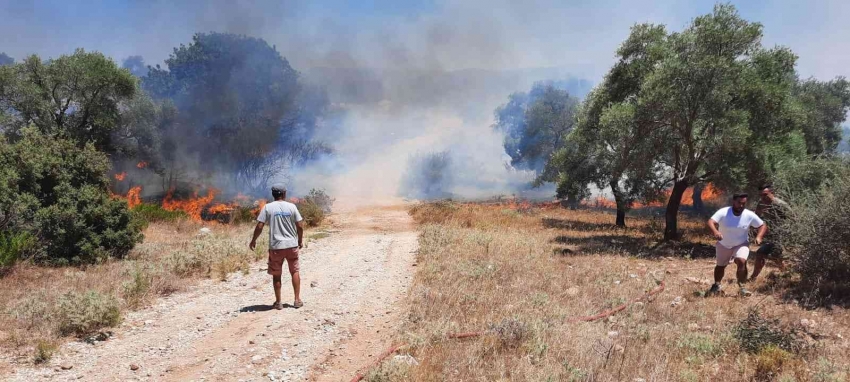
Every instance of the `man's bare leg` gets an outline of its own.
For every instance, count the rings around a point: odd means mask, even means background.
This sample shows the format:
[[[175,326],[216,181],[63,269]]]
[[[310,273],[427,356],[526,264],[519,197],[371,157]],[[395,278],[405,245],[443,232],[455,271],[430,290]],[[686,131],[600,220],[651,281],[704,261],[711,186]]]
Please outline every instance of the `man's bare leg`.
[[[714,280],[715,284],[720,284],[724,276],[726,266],[715,266],[714,273]]]
[[[294,272],[292,275],[292,284],[294,292],[295,302],[296,304],[301,302],[300,293],[300,272]],[[278,296],[279,299],[279,286],[277,290]]]
[[[747,263],[746,259],[737,258],[733,259],[737,266],[737,272],[736,274],[739,288],[739,292],[741,296],[750,296],[753,294],[743,286],[747,280],[747,276],[748,272],[747,267]]]
[[[745,259],[735,258],[734,261],[737,266],[737,270],[736,274],[738,282],[742,283],[746,282],[747,278],[748,271],[747,267],[747,263]]]
[[[766,256],[757,253],[756,256],[754,263],[754,269],[750,279],[752,281],[756,280],[756,279],[760,274],[762,270],[766,263]]]
[[[281,276],[273,276],[273,285],[275,297],[275,303],[278,304],[281,302]]]

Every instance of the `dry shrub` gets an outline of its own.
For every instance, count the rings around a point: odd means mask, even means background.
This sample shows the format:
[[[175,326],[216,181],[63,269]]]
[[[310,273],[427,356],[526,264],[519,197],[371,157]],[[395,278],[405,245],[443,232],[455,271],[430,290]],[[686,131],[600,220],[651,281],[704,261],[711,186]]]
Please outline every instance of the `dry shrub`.
[[[309,227],[315,227],[320,225],[325,220],[325,213],[320,205],[309,199],[304,199],[299,201],[296,205],[305,223]]]
[[[785,367],[793,362],[793,355],[786,351],[773,345],[769,345],[761,350],[758,354],[755,361],[755,371],[754,380],[759,381],[773,381],[777,379],[783,371]]]
[[[795,270],[801,275],[802,289],[814,292],[815,297],[824,302],[833,301],[850,302],[850,253],[850,206],[847,202],[850,198],[850,164],[846,164],[845,174],[823,182],[819,188],[813,191],[791,194],[787,200],[790,205],[788,217],[779,228],[781,243],[794,258]]]
[[[102,328],[114,326],[120,322],[121,318],[119,302],[114,296],[102,294],[95,291],[89,291],[84,293],[69,292],[59,298],[56,315],[59,333],[63,335],[72,335],[83,336],[94,332]]]
[[[181,289],[181,284],[176,275],[169,271],[159,264],[143,263],[136,262],[130,266],[126,273],[127,280],[122,283],[122,297],[127,305],[132,309],[137,309],[146,305],[154,298],[158,296],[171,294]]]
[[[324,189],[311,189],[307,196],[304,199],[312,202],[316,205],[322,210],[324,214],[329,214],[332,212],[332,208],[335,201],[335,199],[329,196]]]

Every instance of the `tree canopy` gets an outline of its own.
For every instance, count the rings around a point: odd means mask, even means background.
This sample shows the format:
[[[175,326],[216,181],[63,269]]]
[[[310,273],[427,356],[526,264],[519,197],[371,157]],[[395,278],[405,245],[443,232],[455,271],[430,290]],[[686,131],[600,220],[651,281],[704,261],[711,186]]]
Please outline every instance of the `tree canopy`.
[[[308,143],[318,118],[324,112],[328,102],[321,92],[308,92],[300,82],[298,74],[276,49],[261,39],[222,33],[200,34],[194,36],[191,44],[178,46],[165,62],[168,68],[152,67],[142,83],[144,89],[157,100],[170,100],[180,113],[169,131],[163,131],[163,143],[177,151],[172,155],[196,157],[203,171],[232,174],[232,182],[258,189],[265,188],[265,183],[285,168],[285,164],[268,162],[284,157],[301,159],[327,150],[324,146]]]
[[[504,146],[506,151],[511,157],[511,165],[516,168],[533,170],[539,173],[543,173],[547,162],[552,153],[562,145],[566,137],[572,129],[575,121],[575,114],[579,101],[554,82],[535,83],[528,93],[520,92],[511,94],[507,103],[498,107],[495,113],[496,119],[495,128],[505,133]]]
[[[45,134],[72,140],[81,146],[91,142],[100,151],[113,151],[112,134],[120,123],[121,104],[132,99],[136,93],[136,79],[128,72],[118,67],[112,60],[97,52],[86,52],[79,48],[72,54],[45,61],[34,55],[17,64],[0,67],[0,112],[0,129],[13,136],[18,135],[21,129],[32,124]]]
[[[665,239],[677,238],[677,215],[685,189],[698,183],[709,181],[730,189],[763,182],[782,161],[834,151],[840,138],[840,126],[848,107],[848,83],[841,78],[826,83],[813,80],[800,81],[794,69],[797,57],[787,48],[779,47],[768,49],[761,47],[762,25],[742,19],[732,5],[716,5],[712,13],[698,17],[683,31],[668,33],[663,26],[647,24],[635,26],[617,53],[618,61],[585,106],[588,129],[581,129],[584,135],[588,130],[614,137],[623,146],[607,145],[602,152],[636,155],[647,160],[626,159],[626,175],[620,182],[672,186],[666,209]],[[610,178],[618,174],[618,166],[597,166]]]

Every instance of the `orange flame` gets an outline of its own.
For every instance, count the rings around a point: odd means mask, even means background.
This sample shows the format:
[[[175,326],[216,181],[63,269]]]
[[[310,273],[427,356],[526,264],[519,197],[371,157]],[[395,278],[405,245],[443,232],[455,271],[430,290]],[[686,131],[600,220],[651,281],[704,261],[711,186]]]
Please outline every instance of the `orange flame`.
[[[219,203],[213,205],[207,209],[208,213],[216,214],[220,214],[232,212],[235,208],[239,207],[237,203],[227,204],[223,203]]]
[[[118,173],[114,174],[114,178],[118,181],[123,181],[126,177],[126,172],[120,172],[122,173]]]
[[[185,200],[173,200],[173,189],[168,192],[162,203],[162,208],[170,211],[181,210],[187,213],[191,219],[198,221],[202,221],[201,214],[203,209],[213,201],[218,193],[217,189],[209,188],[205,197],[199,197],[197,191],[194,192],[192,198]]]
[[[142,190],[142,186],[137,186],[130,189],[127,194],[126,199],[128,204],[128,208],[132,209],[133,208],[141,204],[141,199],[140,195]]]
[[[702,195],[703,202],[710,202],[719,199],[722,195],[720,191],[709,182],[703,189]],[[672,189],[669,189],[664,192],[665,197],[660,201],[656,201],[648,203],[635,202],[632,208],[655,207],[664,207],[669,198],[672,193]],[[593,206],[611,208],[616,208],[616,203],[608,199],[601,197],[597,197],[595,203],[584,203]],[[693,188],[688,188],[682,196],[681,205],[686,206],[693,206]]]
[[[148,165],[148,163],[144,161],[141,161],[137,163],[136,167],[140,169],[146,168]]]
[[[252,209],[252,214],[257,217],[267,203],[267,199],[259,199],[254,202],[254,209]]]

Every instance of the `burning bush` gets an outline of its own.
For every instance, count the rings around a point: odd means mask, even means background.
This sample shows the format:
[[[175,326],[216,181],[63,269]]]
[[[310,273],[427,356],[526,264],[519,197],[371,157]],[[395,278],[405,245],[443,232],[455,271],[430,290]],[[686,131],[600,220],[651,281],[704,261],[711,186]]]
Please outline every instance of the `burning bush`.
[[[123,257],[142,239],[140,221],[131,214],[124,201],[112,199],[108,191],[109,180],[106,175],[110,167],[108,157],[89,144],[82,148],[71,141],[54,136],[43,134],[32,128],[22,129],[22,136],[11,144],[0,137],[0,207],[0,228],[8,232],[28,232],[37,238],[37,247],[33,249],[38,260],[59,264],[74,263],[90,263],[100,261],[110,256]]]

